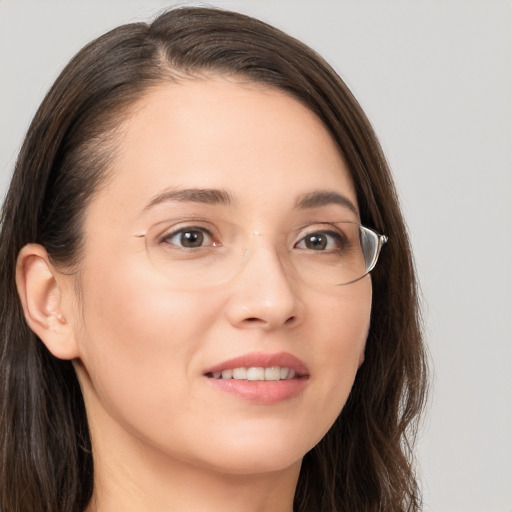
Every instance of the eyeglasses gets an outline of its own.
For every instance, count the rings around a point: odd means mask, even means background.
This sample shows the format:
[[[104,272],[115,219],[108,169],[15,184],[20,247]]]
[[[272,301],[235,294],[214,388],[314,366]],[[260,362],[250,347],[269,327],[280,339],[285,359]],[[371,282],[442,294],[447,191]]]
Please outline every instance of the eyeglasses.
[[[260,233],[242,234],[230,223],[221,229],[201,220],[178,223],[161,223],[145,234],[147,252],[152,263],[172,284],[174,288],[190,290],[223,283],[236,278],[248,263],[256,246],[266,247],[267,255],[278,258],[282,270],[289,279],[298,279],[310,285],[340,286],[354,283],[370,273],[375,266],[382,248],[388,241],[387,237],[357,223],[349,222],[330,222],[308,225],[283,234],[269,247],[267,241],[260,243],[263,237]]]

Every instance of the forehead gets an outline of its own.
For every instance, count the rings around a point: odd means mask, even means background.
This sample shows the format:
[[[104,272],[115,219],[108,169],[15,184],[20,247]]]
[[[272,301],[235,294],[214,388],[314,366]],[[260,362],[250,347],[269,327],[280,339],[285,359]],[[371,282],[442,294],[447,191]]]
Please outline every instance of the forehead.
[[[150,90],[136,105],[122,128],[113,168],[114,176],[106,191],[110,202],[117,200],[125,205],[132,204],[139,208],[152,197],[168,187],[221,189],[227,190],[234,198],[262,200],[279,192],[283,203],[295,201],[297,196],[315,189],[332,189],[347,196],[356,204],[354,188],[344,159],[328,131],[312,111],[283,91],[265,86],[222,78],[213,78],[205,80],[188,80],[178,84],[164,84]]]

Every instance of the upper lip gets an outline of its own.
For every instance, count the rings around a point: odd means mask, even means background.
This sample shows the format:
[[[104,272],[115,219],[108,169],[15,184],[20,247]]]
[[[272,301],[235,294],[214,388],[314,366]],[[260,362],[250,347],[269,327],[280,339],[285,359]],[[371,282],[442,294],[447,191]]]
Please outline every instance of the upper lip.
[[[292,354],[284,352],[274,353],[258,353],[248,353],[238,357],[224,361],[209,368],[203,373],[207,374],[221,372],[225,370],[246,367],[244,368],[259,367],[268,368],[273,367],[277,367],[293,369],[298,377],[302,377],[309,376],[309,371],[306,364],[301,360]]]

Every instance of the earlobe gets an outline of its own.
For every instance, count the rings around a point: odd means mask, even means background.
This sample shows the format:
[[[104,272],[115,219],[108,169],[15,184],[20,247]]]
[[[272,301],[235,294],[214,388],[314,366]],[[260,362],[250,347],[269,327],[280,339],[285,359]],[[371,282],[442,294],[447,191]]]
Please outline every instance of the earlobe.
[[[61,359],[73,359],[79,356],[73,329],[63,310],[63,276],[56,271],[49,259],[47,252],[40,244],[28,244],[19,252],[16,270],[16,284],[28,325],[32,330],[42,341],[54,356]]]

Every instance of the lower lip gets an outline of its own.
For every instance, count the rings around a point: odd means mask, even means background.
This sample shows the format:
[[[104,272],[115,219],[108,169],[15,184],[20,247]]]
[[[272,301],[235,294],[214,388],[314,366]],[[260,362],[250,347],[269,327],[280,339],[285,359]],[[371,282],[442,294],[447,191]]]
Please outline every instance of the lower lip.
[[[206,377],[212,386],[221,391],[250,402],[262,404],[273,404],[291,400],[301,395],[308,383],[308,378],[304,377],[295,379],[274,381],[254,381],[231,379],[216,379]]]

